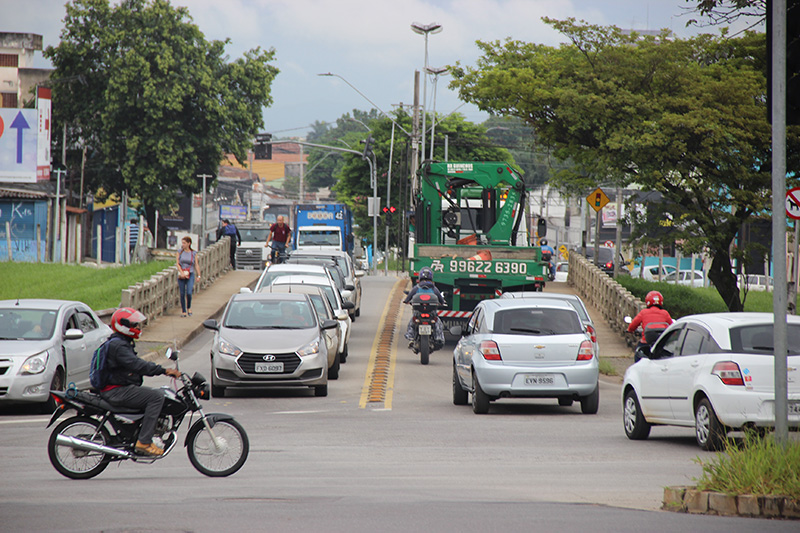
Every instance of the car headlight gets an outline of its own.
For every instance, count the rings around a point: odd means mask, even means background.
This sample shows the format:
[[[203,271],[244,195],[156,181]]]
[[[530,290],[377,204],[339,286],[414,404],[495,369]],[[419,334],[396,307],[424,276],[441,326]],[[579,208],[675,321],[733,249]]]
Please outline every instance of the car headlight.
[[[37,374],[41,373],[46,369],[48,358],[48,352],[46,351],[30,357],[24,362],[19,372],[21,374]]]
[[[320,353],[320,344],[318,339],[313,341],[297,351],[298,356],[306,356],[315,355]]]
[[[220,338],[218,352],[221,354],[237,357],[243,353],[240,349],[230,342],[224,339]]]

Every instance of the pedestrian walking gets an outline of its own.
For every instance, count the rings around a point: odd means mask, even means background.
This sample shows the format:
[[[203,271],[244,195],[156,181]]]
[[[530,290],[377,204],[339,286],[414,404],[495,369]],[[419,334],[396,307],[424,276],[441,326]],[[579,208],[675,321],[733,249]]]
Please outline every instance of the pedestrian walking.
[[[230,223],[229,219],[222,219],[222,225],[217,232],[217,240],[223,237],[230,237],[230,263],[234,270],[236,269],[235,257],[236,255],[236,246],[241,244],[241,236],[238,230],[234,224]]]
[[[197,259],[197,252],[192,249],[192,241],[191,237],[186,236],[181,239],[181,249],[177,254],[176,260],[179,271],[178,280],[180,300],[182,311],[181,317],[191,316],[193,311],[191,310],[193,290],[195,281],[200,279],[201,275]]]

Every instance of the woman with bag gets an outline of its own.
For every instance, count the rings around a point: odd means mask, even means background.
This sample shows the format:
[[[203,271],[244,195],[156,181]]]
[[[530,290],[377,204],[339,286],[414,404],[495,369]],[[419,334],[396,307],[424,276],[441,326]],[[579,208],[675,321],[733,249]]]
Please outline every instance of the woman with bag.
[[[182,307],[181,317],[192,316],[191,306],[194,283],[201,278],[197,258],[197,253],[191,248],[192,244],[192,239],[188,236],[184,236],[181,241],[181,249],[177,254],[176,261],[178,268],[178,281],[181,307]]]

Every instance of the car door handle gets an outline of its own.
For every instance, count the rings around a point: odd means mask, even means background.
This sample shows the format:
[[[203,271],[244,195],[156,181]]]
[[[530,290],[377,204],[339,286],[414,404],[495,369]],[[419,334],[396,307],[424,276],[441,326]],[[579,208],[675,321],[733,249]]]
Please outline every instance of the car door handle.
[[[691,362],[691,367],[696,368],[701,364],[698,362],[693,362],[692,364]]]
[[[663,372],[667,372],[668,370],[668,368],[664,366],[662,366],[660,370]]]

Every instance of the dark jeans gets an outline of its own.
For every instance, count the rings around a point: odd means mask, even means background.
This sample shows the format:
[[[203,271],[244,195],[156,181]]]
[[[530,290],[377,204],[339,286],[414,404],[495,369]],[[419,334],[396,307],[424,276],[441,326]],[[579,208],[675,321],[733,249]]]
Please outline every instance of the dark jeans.
[[[102,393],[101,396],[113,405],[141,409],[144,413],[138,439],[142,444],[151,444],[157,419],[163,406],[165,397],[161,390],[137,385],[128,385],[115,388]]]
[[[286,256],[286,243],[273,240],[272,243],[272,247],[271,258],[273,263],[277,264],[282,263]]]
[[[180,301],[183,313],[187,312],[187,309],[191,309],[193,289],[195,278],[195,274],[193,271],[188,279],[178,279]]]

